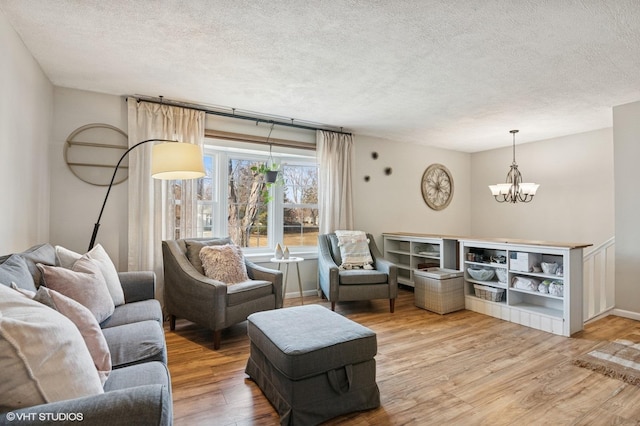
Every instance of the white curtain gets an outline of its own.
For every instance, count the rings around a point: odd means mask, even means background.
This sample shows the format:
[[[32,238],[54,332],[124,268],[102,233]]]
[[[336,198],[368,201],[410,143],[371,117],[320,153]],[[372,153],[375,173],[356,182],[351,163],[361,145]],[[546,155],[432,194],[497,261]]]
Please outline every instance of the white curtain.
[[[353,143],[351,135],[318,130],[316,134],[316,148],[319,161],[319,177],[318,200],[320,233],[324,234],[333,232],[338,229],[351,230],[353,226],[352,175],[351,175],[353,151]]]
[[[173,181],[162,181],[151,178],[151,153],[153,142],[142,145],[130,152],[129,159],[128,199],[129,203],[128,228],[128,267],[130,271],[153,270],[157,277],[156,297],[163,303],[163,279],[161,242],[165,239],[173,239],[177,229],[181,238],[195,235],[197,191],[197,180]],[[202,147],[204,136],[205,112],[139,101],[133,98],[128,98],[128,124],[129,146],[148,139],[166,139],[197,144]],[[172,200],[174,196],[180,197],[180,221],[175,222],[176,214]]]

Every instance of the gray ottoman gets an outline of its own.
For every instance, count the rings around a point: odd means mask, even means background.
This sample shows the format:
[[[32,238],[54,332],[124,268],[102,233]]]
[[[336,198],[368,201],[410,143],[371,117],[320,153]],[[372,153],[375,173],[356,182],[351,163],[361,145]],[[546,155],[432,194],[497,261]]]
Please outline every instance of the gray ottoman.
[[[279,414],[281,425],[313,425],[345,413],[375,408],[380,405],[379,392],[375,379],[376,372],[374,357],[377,351],[376,335],[373,331],[319,305],[307,305],[255,313],[249,316],[247,328],[250,341],[250,357],[245,371],[258,385]]]

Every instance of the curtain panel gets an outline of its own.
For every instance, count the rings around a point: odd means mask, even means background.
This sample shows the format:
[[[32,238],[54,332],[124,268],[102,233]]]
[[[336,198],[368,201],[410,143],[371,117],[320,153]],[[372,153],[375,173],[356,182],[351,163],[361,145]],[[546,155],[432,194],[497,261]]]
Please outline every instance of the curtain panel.
[[[316,148],[319,161],[319,186],[318,190],[319,228],[320,234],[331,233],[338,229],[347,230],[353,229],[352,173],[351,175],[353,156],[353,144],[352,135],[319,130],[316,134]]]
[[[129,153],[128,202],[129,206],[128,223],[128,269],[132,271],[141,270],[154,270],[157,278],[156,296],[163,304],[163,278],[161,242],[165,239],[173,239],[177,232],[182,239],[195,235],[197,208],[197,180],[169,181],[156,180],[151,177],[152,142],[140,146]],[[158,138],[198,144],[202,148],[204,136],[205,113],[201,111],[139,101],[134,98],[127,98],[129,147],[143,140]],[[180,202],[173,202],[176,197]]]

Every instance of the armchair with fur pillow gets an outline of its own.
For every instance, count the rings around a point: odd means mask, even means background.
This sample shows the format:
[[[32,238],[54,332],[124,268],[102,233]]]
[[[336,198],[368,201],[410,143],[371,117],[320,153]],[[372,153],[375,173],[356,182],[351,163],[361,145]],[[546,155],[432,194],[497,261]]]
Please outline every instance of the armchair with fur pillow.
[[[162,241],[164,267],[165,305],[170,321],[170,329],[174,331],[176,318],[183,318],[212,330],[214,334],[214,349],[219,349],[223,329],[243,321],[254,312],[281,308],[283,303],[282,286],[283,272],[262,267],[244,258],[241,249],[232,243],[229,238],[195,238]]]

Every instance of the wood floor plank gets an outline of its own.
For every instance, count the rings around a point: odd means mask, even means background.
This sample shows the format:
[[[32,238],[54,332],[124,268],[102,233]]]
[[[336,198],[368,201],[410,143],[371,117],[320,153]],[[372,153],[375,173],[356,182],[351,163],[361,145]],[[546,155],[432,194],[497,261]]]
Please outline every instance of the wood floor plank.
[[[337,303],[337,312],[372,329],[377,334],[378,352],[376,356],[377,380],[381,395],[381,407],[365,412],[352,413],[329,420],[326,425],[370,426],[375,425],[548,425],[640,425],[640,388],[570,364],[572,358],[610,341],[623,338],[640,343],[640,322],[611,315],[587,325],[583,331],[569,338],[554,335],[465,310],[441,315],[415,307],[411,289],[401,288],[395,313],[391,314],[386,300]],[[221,349],[213,351],[213,333],[185,320],[177,320],[175,332],[165,327],[174,404],[175,425],[278,425],[279,417],[257,386],[244,372],[249,353],[245,322],[224,330]],[[305,304],[314,303],[329,307],[329,303],[317,297],[305,297]],[[300,299],[286,299],[285,306],[299,306]]]

